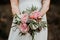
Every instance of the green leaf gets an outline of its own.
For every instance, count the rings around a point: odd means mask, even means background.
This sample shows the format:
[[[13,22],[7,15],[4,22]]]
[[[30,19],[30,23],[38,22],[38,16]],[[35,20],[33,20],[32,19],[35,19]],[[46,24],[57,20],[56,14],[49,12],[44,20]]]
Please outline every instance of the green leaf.
[[[34,7],[32,4],[31,11],[37,10],[37,7]]]
[[[42,20],[39,24],[39,26],[44,27],[42,28],[47,27],[46,24],[47,26],[47,22],[43,21]]]
[[[31,24],[30,22],[29,27],[32,28],[32,23]]]

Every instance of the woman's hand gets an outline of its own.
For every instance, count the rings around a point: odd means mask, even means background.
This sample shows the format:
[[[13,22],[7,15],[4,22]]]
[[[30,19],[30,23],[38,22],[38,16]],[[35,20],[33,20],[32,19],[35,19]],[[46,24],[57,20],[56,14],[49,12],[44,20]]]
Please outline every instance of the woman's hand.
[[[18,14],[19,14],[18,2],[18,0],[10,0],[11,4],[12,11],[13,15]]]
[[[14,17],[15,14],[19,14],[20,13],[18,8],[15,4],[13,7],[12,5],[12,11]]]
[[[43,0],[42,3],[42,8],[40,12],[42,17],[43,17],[45,13],[49,10],[50,0]]]

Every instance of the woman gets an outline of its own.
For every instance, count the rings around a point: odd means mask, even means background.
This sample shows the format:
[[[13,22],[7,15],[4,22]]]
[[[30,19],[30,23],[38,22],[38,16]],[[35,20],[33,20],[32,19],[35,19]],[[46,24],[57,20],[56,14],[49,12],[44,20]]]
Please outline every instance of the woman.
[[[21,15],[20,14],[24,13],[24,11],[26,11],[26,9],[28,9],[27,11],[30,9],[32,9],[33,11],[31,11],[31,13],[36,13],[37,11],[38,15],[39,15],[39,19],[41,21],[47,22],[47,20],[46,20],[46,13],[48,10],[49,9],[50,0],[10,0],[13,14],[15,16],[15,14],[17,14],[17,16],[21,17]],[[32,37],[29,33],[26,32],[29,30],[28,28],[26,30],[21,31],[21,26],[19,27],[19,26],[14,26],[14,27],[11,27],[10,34],[8,40],[33,40]],[[34,35],[34,38],[35,40],[47,40],[48,37],[48,30],[47,30],[47,27],[45,27],[40,30],[40,32],[36,32],[36,34]],[[24,19],[23,15],[22,15],[21,21],[22,21],[22,23],[25,23],[26,22],[26,18],[25,21],[23,20],[22,19]],[[30,18],[37,18],[38,17],[37,15],[35,16],[35,14],[31,14],[34,15],[33,17],[31,15]],[[25,35],[22,35],[22,36],[19,34],[20,33],[20,30],[22,33],[26,33]],[[13,22],[15,21],[15,18],[13,19]],[[16,24],[12,23],[12,26]],[[30,11],[25,13],[29,13]],[[25,17],[28,16],[27,14]],[[32,30],[31,33],[32,33]],[[25,25],[26,26],[26,24]],[[40,13],[40,14],[39,13]],[[24,21],[24,22],[23,21]]]

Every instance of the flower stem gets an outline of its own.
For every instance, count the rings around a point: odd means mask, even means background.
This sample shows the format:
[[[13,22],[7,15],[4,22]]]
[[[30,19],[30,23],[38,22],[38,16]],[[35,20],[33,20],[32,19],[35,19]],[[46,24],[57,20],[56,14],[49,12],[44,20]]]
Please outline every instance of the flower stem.
[[[34,40],[34,30],[32,33],[32,40]]]

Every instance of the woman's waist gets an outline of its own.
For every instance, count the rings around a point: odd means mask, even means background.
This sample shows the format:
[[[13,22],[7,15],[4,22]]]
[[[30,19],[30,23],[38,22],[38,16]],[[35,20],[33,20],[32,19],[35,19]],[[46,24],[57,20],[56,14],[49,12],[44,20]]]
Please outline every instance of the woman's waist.
[[[33,3],[37,2],[41,3],[41,0],[19,0],[19,3],[32,3],[33,1]]]
[[[19,2],[19,5],[32,5],[30,4],[37,5],[42,3],[39,1],[26,1],[24,2]]]
[[[19,3],[19,9],[21,10],[29,8],[29,10],[32,6],[38,8],[39,10],[42,6],[41,2],[25,2],[23,3]]]

